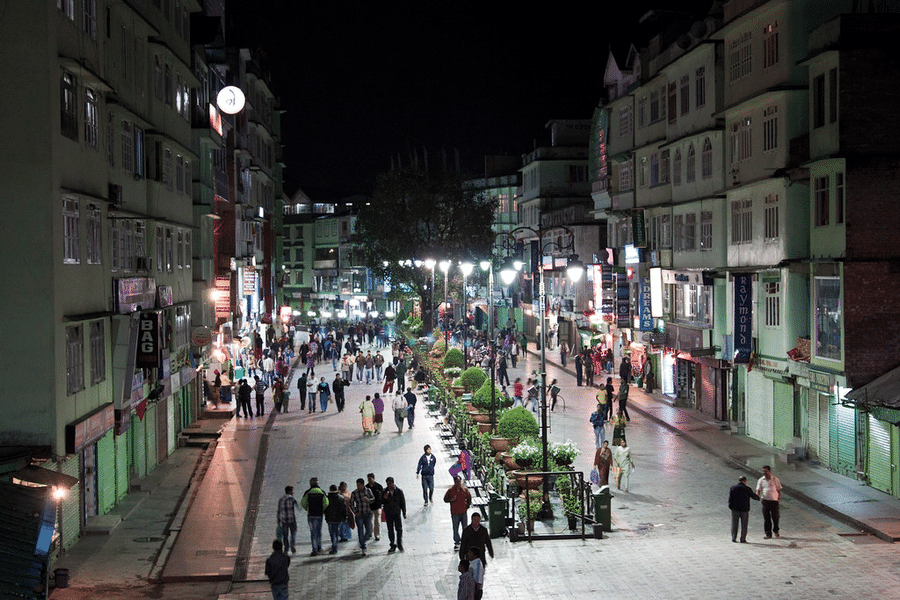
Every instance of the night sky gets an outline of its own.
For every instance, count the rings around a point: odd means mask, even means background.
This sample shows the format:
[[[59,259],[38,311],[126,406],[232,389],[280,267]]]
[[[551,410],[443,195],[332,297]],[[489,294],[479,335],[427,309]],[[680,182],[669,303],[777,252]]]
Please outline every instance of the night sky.
[[[508,12],[501,11],[502,2],[311,2],[292,0],[242,0],[228,9],[233,33],[227,43],[263,49],[284,111],[282,135],[285,146],[285,192],[291,196],[299,187],[315,201],[330,202],[351,194],[370,193],[375,174],[391,168],[391,155],[409,157],[414,149],[428,148],[430,164],[442,163],[441,150],[459,151],[463,165],[482,175],[484,154],[521,154],[547,139],[544,125],[551,119],[590,119],[601,95],[603,73],[610,43],[619,46],[647,34],[637,21],[654,4],[648,0],[625,2],[568,3],[510,4]],[[703,0],[665,1],[664,6],[704,4]]]

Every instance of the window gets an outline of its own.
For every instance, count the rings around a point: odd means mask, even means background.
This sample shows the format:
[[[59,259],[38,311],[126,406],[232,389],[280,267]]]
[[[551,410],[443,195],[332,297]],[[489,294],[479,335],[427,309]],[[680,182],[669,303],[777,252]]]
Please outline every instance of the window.
[[[841,294],[840,279],[831,277],[816,277],[814,281],[815,303],[815,356],[822,358],[836,360],[840,360],[842,347],[841,333],[842,323]]]
[[[836,199],[835,214],[835,221],[838,225],[844,223],[845,201],[845,177],[843,172],[839,172],[835,174],[835,195]]]
[[[174,235],[172,229],[166,229],[165,234],[165,246],[166,272],[172,273],[174,268]]]
[[[96,40],[97,36],[97,25],[96,0],[82,0],[83,18],[83,29],[92,39]]]
[[[619,111],[620,131],[620,137],[626,137],[631,135],[633,130],[633,121],[632,106],[621,107]]]
[[[172,107],[173,105],[173,84],[171,67],[167,62],[164,69],[164,99],[167,106]]]
[[[106,137],[107,151],[107,160],[110,167],[115,167],[115,144],[114,117],[112,111],[108,112]]]
[[[686,163],[686,181],[690,183],[695,181],[696,169],[696,163],[695,150],[692,142],[688,147]]]
[[[638,173],[638,184],[640,188],[648,187],[649,183],[649,163],[647,158],[648,157],[644,156],[640,158],[640,163]]]
[[[709,138],[705,138],[702,150],[701,159],[701,177],[704,179],[711,178],[713,169],[712,164],[712,146]]]
[[[65,17],[72,21],[76,20],[75,19],[75,11],[74,0],[57,0],[57,7],[61,13],[62,12]]]
[[[669,170],[670,172],[670,150],[667,149],[660,152],[660,162],[659,171],[660,183],[669,183],[670,179]]]
[[[87,145],[96,149],[98,146],[98,114],[97,99],[94,90],[85,87],[84,135],[84,139]]]
[[[765,197],[764,204],[765,208],[764,223],[764,240],[773,240],[779,238],[780,230],[779,198],[778,194],[770,194]]]
[[[700,230],[700,247],[701,251],[707,251],[712,249],[712,242],[713,220],[711,211],[701,211]]]
[[[684,250],[684,215],[674,215],[674,251],[679,252]]]
[[[650,219],[651,231],[651,249],[661,249],[672,248],[672,220],[670,214],[654,216]]]
[[[620,181],[619,191],[623,191],[632,190],[634,186],[634,182],[632,164],[630,160],[620,163],[619,168],[619,183]]]
[[[690,111],[690,97],[689,93],[690,87],[690,79],[688,74],[681,77],[681,88],[680,92],[681,96],[681,115],[684,116]]]
[[[184,180],[183,184],[184,192],[188,195],[190,195],[192,190],[192,177],[191,164],[189,160],[184,160],[183,180]],[[584,177],[583,181],[586,181],[587,175],[587,168],[588,167],[584,166]],[[268,202],[268,206],[271,206],[272,202]]]
[[[638,105],[638,127],[644,127],[647,123],[648,101],[646,96],[639,98]]]
[[[77,105],[76,94],[77,85],[75,77],[70,72],[63,72],[61,78],[60,96],[61,103],[60,107],[61,113],[61,134],[77,141],[79,132],[78,127]]]
[[[729,82],[735,82],[748,75],[752,72],[752,48],[751,44],[752,40],[751,32],[748,31],[731,41],[729,53]]]
[[[102,264],[102,246],[101,223],[101,211],[99,205],[95,204],[88,204],[86,221],[87,229],[87,264]]]
[[[824,75],[819,75],[813,79],[813,96],[812,100],[813,104],[812,108],[813,128],[823,127],[825,123],[825,79]]]
[[[732,202],[731,237],[731,244],[735,245],[752,242],[752,199],[740,199]]]
[[[673,171],[672,178],[674,186],[681,186],[681,175],[682,159],[680,149],[676,149],[673,161]]]
[[[92,385],[98,384],[106,379],[105,345],[105,331],[103,321],[95,321],[90,323],[90,334],[91,368],[91,381]]]
[[[660,92],[651,92],[650,97],[650,122],[654,123],[660,120]]]
[[[64,241],[64,264],[80,264],[80,240],[79,236],[80,220],[79,204],[77,199],[71,198],[63,198]]]
[[[688,284],[677,284],[673,286],[675,293],[675,317],[677,321],[692,323],[704,327],[711,327],[713,323],[713,290],[712,286]]]
[[[661,120],[666,118],[667,87],[664,83],[660,88],[659,93],[659,107],[660,115],[659,117]]]
[[[829,70],[829,123],[834,123],[837,121],[838,103],[838,84],[837,69],[833,68]]]
[[[781,326],[781,311],[780,282],[768,282],[764,283],[765,293],[765,326],[776,328]]]
[[[668,101],[668,123],[672,124],[676,122],[677,116],[677,87],[675,82],[671,82],[668,86],[667,103]]]
[[[830,182],[828,176],[824,176],[815,178],[814,193],[814,226],[825,226],[829,225],[830,219],[829,211],[830,207]]]
[[[164,100],[163,70],[161,58],[158,54],[154,56],[154,91],[155,97],[159,100]]]
[[[173,156],[171,151],[168,147],[164,149],[163,158],[162,183],[164,183],[170,191],[173,187],[172,173],[173,163]]]
[[[763,152],[769,152],[775,150],[778,146],[778,123],[777,106],[773,105],[765,109],[763,115]]]
[[[779,60],[779,43],[778,24],[777,21],[767,25],[763,29],[763,68],[767,69],[776,65]]]
[[[176,191],[180,192],[184,192],[184,182],[183,178],[184,174],[184,158],[180,155],[176,155],[175,160],[175,187]]]
[[[283,251],[283,255],[282,259],[284,263],[290,263],[292,262],[291,257],[291,249],[289,248],[284,248]]]
[[[76,326],[66,327],[66,377],[67,395],[71,395],[84,389],[84,360],[83,337],[83,327],[80,325]]]
[[[705,67],[701,67],[696,68],[695,77],[695,105],[697,109],[705,105]]]
[[[131,122],[124,120],[122,121],[121,136],[122,166],[123,170],[130,173],[134,171],[134,140]]]
[[[185,266],[186,269],[190,269],[192,262],[192,246],[191,235],[192,235],[190,231],[184,231],[184,244]]]
[[[164,228],[161,226],[157,226],[156,231],[156,250],[157,272],[163,272],[165,269],[165,254],[164,237],[165,239]]]
[[[734,165],[751,158],[752,154],[751,119],[747,117],[732,124],[731,131],[731,152],[732,150],[731,164]]]
[[[696,251],[696,214],[690,213],[685,215],[684,226],[684,245],[683,250],[688,251]]]
[[[584,183],[588,181],[588,170],[587,165],[568,165],[567,168],[568,183]]]
[[[135,125],[134,128],[134,155],[133,174],[138,177],[145,177],[144,136],[144,129]]]
[[[143,221],[134,221],[134,238],[133,251],[135,257],[145,257],[145,225]]]
[[[660,175],[659,154],[655,153],[650,156],[650,186],[657,186],[660,182]]]

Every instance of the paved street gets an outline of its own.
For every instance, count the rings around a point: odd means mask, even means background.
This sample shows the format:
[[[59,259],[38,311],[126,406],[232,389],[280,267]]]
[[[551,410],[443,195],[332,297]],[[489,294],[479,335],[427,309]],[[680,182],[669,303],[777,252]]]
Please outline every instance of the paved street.
[[[363,438],[357,409],[363,395],[381,389],[354,382],[347,391],[347,410],[339,415],[332,404],[325,414],[301,412],[294,387],[290,412],[271,419],[232,419],[223,430],[208,466],[192,467],[198,451],[182,448],[153,473],[147,492],[134,492],[117,508],[124,520],[109,536],[87,536],[67,554],[64,566],[72,568],[72,587],[53,591],[53,600],[92,598],[212,598],[245,600],[271,598],[262,568],[274,536],[276,502],[285,485],[294,485],[299,499],[311,476],[318,476],[323,486],[344,481],[351,485],[372,470],[381,481],[392,475],[408,497],[408,518],[404,523],[404,553],[389,554],[386,530],[362,558],[355,540],[341,545],[338,555],[309,557],[308,528],[301,514],[297,550],[290,569],[292,598],[455,598],[457,577],[448,506],[441,502],[424,508],[414,465],[427,442],[437,455],[436,499],[451,482],[447,470],[451,463],[421,406],[414,429],[398,435],[389,414],[381,436]],[[746,449],[746,438],[731,438],[682,412],[672,413],[663,402],[654,404],[633,389],[628,437],[636,465],[629,494],[616,492],[613,502],[613,532],[603,539],[511,543],[505,538],[493,540],[496,557],[486,571],[485,598],[764,598],[817,599],[827,597],[895,598],[900,587],[900,562],[897,547],[838,522],[788,494],[782,502],[782,538],[764,541],[759,504],[751,507],[749,544],[731,544],[727,492],[740,473],[728,448]],[[574,468],[588,472],[593,455],[593,434],[588,422],[594,391],[574,386],[574,377],[551,364],[548,377],[558,377],[568,409],[551,413],[551,440],[573,439],[583,451]],[[844,478],[824,479],[808,466],[795,467],[770,459],[774,470],[797,489],[834,488],[826,502],[850,501],[865,506],[897,505],[892,499]],[[533,353],[509,375],[525,377],[540,364]],[[139,533],[163,540],[157,544],[134,544]],[[765,449],[753,449],[750,464],[768,459]],[[329,364],[316,373],[334,379]],[[156,577],[169,573],[173,580],[160,584]],[[714,437],[726,445],[712,452]],[[752,485],[757,476],[746,471]]]

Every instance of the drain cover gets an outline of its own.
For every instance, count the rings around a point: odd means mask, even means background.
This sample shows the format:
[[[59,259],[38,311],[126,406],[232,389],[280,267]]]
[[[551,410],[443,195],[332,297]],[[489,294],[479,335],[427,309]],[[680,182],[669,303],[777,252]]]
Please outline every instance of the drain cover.
[[[161,542],[165,540],[165,538],[157,537],[140,537],[134,539],[134,542],[141,543]]]

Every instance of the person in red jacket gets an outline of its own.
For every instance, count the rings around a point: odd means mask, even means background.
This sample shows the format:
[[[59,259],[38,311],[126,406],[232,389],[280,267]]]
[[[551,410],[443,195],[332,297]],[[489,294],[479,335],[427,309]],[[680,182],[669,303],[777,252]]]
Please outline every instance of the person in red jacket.
[[[468,489],[463,486],[461,478],[458,476],[454,478],[454,484],[445,494],[444,501],[450,504],[451,516],[453,528],[454,550],[458,551],[460,546],[461,538],[461,530],[464,530],[467,525],[467,512],[471,505],[471,494]]]

